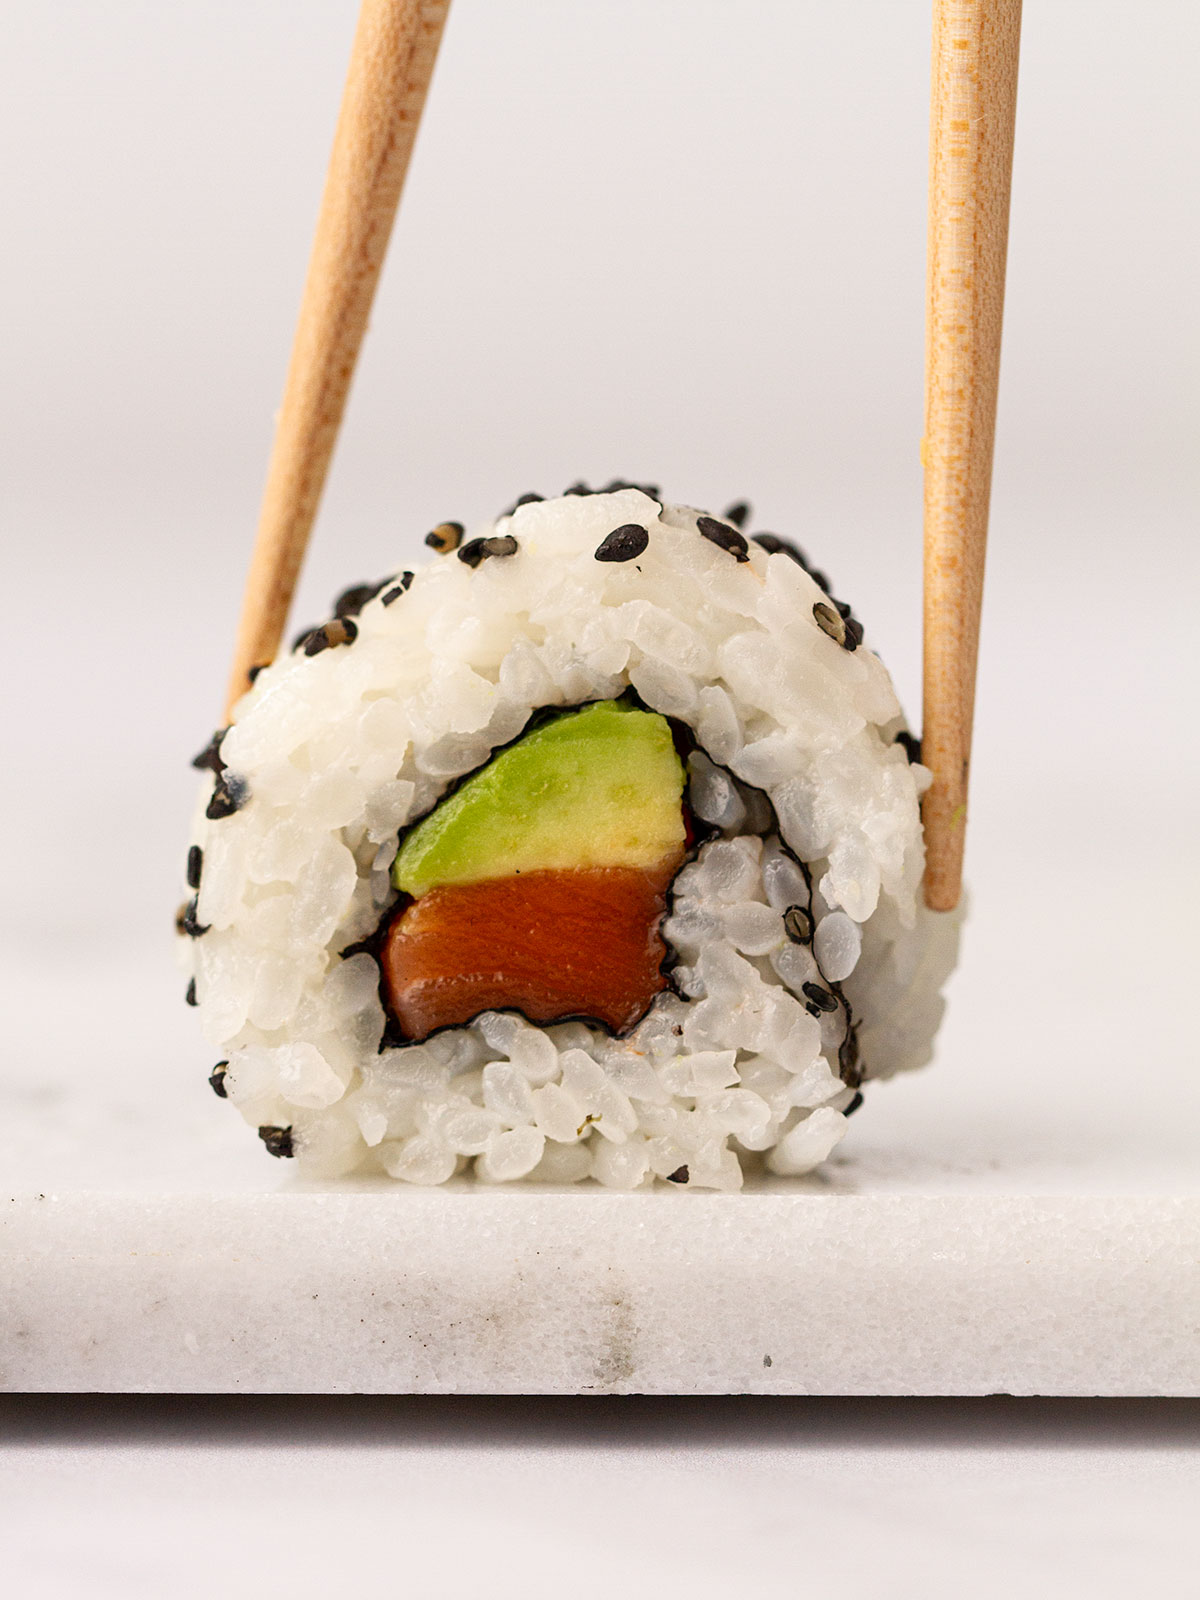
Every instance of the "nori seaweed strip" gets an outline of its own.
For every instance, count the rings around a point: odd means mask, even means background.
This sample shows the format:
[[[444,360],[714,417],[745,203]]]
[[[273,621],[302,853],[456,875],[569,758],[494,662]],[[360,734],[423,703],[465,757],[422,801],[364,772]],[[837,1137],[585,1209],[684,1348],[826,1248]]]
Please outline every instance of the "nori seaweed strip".
[[[858,1024],[851,1020],[849,1006],[847,1005],[847,1028],[838,1052],[839,1074],[843,1082],[849,1087],[857,1089],[867,1076],[865,1069],[860,1070],[861,1066],[858,1042]]]

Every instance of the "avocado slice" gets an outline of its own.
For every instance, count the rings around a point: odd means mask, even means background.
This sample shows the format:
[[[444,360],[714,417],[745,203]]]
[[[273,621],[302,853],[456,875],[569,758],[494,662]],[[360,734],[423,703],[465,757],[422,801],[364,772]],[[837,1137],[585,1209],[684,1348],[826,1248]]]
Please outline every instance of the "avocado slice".
[[[416,899],[434,887],[471,883],[538,870],[601,867],[652,867],[684,850],[685,832],[682,809],[684,773],[666,718],[617,701],[603,701],[556,716],[506,747],[408,832],[395,859],[391,878],[397,888]]]

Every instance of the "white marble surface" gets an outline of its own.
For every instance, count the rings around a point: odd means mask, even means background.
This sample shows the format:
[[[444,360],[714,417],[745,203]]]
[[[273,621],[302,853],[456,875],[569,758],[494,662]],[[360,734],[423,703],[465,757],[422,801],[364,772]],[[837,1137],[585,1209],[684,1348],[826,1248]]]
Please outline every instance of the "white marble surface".
[[[1022,844],[1027,863],[1072,906],[1069,939],[1061,915],[1031,917],[1002,892],[1020,814],[1013,799],[1003,829],[983,823],[975,847],[983,878],[937,1066],[907,1080],[871,1088],[847,1139],[823,1175],[734,1195],[475,1188],[423,1191],[377,1183],[301,1185],[205,1087],[207,1060],[163,951],[117,949],[77,967],[69,986],[38,947],[6,964],[12,991],[0,1161],[10,1196],[0,1233],[8,1289],[0,1316],[0,1384],[18,1390],[401,1392],[1182,1395],[1200,1393],[1200,1175],[1196,1086],[1178,1016],[1146,995],[1183,985],[1186,888],[1164,870],[1156,897],[1167,933],[1156,969],[1133,980],[1108,971],[1110,880]],[[1164,868],[1180,843],[1165,829],[1158,839]],[[47,1017],[66,1046],[46,1045]]]

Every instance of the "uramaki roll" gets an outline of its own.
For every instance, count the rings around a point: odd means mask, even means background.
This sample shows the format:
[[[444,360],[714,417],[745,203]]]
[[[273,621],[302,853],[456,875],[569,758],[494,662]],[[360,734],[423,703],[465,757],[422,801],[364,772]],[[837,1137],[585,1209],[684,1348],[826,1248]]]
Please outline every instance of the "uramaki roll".
[[[926,1062],[943,1007],[938,991],[955,960],[958,919],[927,913],[917,899],[923,861],[918,799],[927,781],[889,679],[856,620],[794,547],[772,535],[744,536],[736,510],[719,519],[664,502],[653,488],[620,485],[524,503],[469,540],[456,523],[438,525],[428,566],[346,591],[334,617],[262,673],[199,759],[208,772],[194,826],[179,933],[202,1026],[222,1057],[210,1081],[257,1128],[268,1149],[317,1177],[368,1169],[427,1185],[472,1168],[480,1179],[737,1188],[746,1172],[802,1173],[821,1163],[842,1136],[867,1082]]]

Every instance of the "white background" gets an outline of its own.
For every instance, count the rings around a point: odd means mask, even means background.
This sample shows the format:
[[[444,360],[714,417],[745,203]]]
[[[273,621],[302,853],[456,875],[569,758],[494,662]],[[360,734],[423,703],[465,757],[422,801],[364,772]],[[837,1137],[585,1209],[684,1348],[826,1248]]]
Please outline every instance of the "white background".
[[[428,525],[487,517],[527,489],[552,494],[576,477],[644,476],[696,505],[751,497],[759,526],[797,535],[853,603],[918,716],[921,383],[929,17],[920,0],[605,0],[457,0],[297,610],[297,623],[322,617],[336,588],[415,558]],[[133,1039],[182,1104],[206,1059],[174,992],[166,943],[194,777],[185,765],[217,717],[255,514],[355,12],[350,0],[61,0],[7,11],[0,86],[5,734],[3,943],[8,1083],[20,1095],[70,1055],[79,1076]],[[1200,1095],[1186,1004],[1194,986],[1196,487],[1196,7],[1185,3],[1040,0],[1025,16],[1002,390],[969,851],[974,914],[936,1072],[890,1091],[854,1125],[861,1150],[934,1144],[982,1167],[1013,1155],[1087,1184],[1102,1146],[1118,1187],[1154,1190],[1195,1165]],[[34,1593],[161,1593],[169,1546],[229,1593],[233,1553],[263,1574],[253,1541],[289,1535],[281,1569],[319,1590],[338,1580],[337,1554],[296,1559],[300,1506],[332,1505],[353,1533],[393,1490],[407,1555],[364,1539],[346,1574],[398,1583],[411,1554],[429,1563],[423,1593],[455,1594],[452,1527],[483,1509],[521,1552],[495,1593],[537,1592],[539,1540],[555,1587],[579,1570],[578,1594],[622,1592],[626,1550],[664,1587],[697,1593],[847,1569],[862,1594],[992,1593],[1025,1581],[1053,1593],[1122,1593],[1137,1572],[1184,1594],[1184,1494],[1195,1485],[1195,1412],[978,1409],[719,1407],[717,1413],[624,1402],[586,1448],[589,1409],[477,1407],[464,1437],[451,1409],[390,1410],[391,1432],[344,1411],[322,1431],[305,1407],[281,1424],[208,1407],[202,1427],[163,1413],[7,1411],[6,1499]],[[242,1500],[227,1541],[209,1539],[225,1491]],[[71,1525],[73,1555],[37,1553],[47,1526]]]

